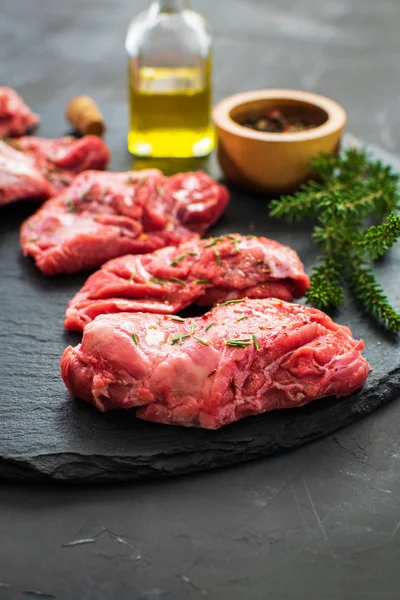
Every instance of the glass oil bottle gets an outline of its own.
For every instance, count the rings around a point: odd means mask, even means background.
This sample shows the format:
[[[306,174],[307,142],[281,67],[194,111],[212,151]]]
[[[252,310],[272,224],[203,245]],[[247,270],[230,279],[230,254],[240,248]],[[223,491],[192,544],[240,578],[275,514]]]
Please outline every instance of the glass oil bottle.
[[[182,157],[205,156],[211,152],[214,144],[214,132],[211,120],[211,83],[212,77],[211,36],[206,22],[202,16],[190,10],[186,0],[153,0],[147,12],[139,14],[129,25],[125,43],[128,56],[128,77],[130,124],[128,136],[128,150],[136,156],[167,157]]]

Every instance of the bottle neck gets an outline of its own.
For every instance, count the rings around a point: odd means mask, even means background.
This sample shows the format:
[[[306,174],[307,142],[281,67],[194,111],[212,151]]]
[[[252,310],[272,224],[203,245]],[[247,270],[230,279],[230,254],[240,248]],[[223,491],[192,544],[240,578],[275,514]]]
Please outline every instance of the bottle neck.
[[[153,14],[168,13],[177,13],[183,11],[189,7],[189,0],[153,0],[150,6],[150,10]]]

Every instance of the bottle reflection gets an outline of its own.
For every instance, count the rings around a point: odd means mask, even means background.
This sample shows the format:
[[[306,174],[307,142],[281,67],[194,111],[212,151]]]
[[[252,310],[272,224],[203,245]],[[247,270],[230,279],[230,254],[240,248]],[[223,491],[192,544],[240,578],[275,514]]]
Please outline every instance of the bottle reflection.
[[[138,157],[132,161],[131,168],[133,170],[138,170],[155,168],[160,170],[167,176],[182,172],[202,170],[209,173],[210,167],[210,157],[171,158],[140,158]]]

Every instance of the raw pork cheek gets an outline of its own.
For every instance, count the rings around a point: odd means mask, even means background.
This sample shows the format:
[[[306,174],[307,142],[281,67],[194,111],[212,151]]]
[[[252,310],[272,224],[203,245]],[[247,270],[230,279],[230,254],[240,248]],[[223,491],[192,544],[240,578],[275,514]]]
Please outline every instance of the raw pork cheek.
[[[22,98],[16,91],[11,88],[2,86],[0,89],[0,137],[9,137],[22,136],[30,129],[36,126],[39,122],[39,116],[31,111],[29,107],[24,102]]]
[[[83,287],[68,304],[64,325],[67,329],[79,330],[100,314],[122,312],[149,312],[163,314],[173,314],[196,302],[205,307],[231,299],[244,297],[259,298],[275,297],[286,300],[302,297],[309,286],[309,279],[299,258],[294,250],[275,241],[260,237],[230,234],[216,238],[194,241],[175,247],[169,247],[141,256],[126,255],[109,261],[98,271],[89,277]]]
[[[71,137],[56,139],[48,139],[29,136],[13,140],[0,140],[0,206],[22,199],[44,200],[54,195],[71,183],[75,175],[83,170],[92,168],[101,169],[105,168],[109,159],[109,150],[103,141],[95,136],[85,136],[78,140]]]
[[[238,303],[218,306],[202,317],[179,322],[172,317],[140,313],[133,314],[101,315],[84,328],[82,344],[67,348],[61,359],[61,374],[71,394],[79,396],[102,411],[118,408],[138,407],[137,417],[161,423],[215,429],[244,417],[280,408],[298,407],[318,398],[349,395],[365,383],[370,367],[359,351],[364,347],[363,342],[354,340],[349,329],[336,324],[321,311],[275,299],[261,300],[248,300]],[[245,347],[226,346],[226,340],[247,339]],[[181,344],[176,340],[180,333],[187,336]],[[194,323],[195,333],[190,335],[190,323]],[[258,347],[252,337],[254,333]]]
[[[126,254],[147,253],[169,245],[175,246],[185,241],[196,238],[201,234],[221,215],[227,204],[229,197],[227,190],[202,172],[180,174],[168,178],[155,169],[122,173],[88,171],[76,177],[71,185],[59,195],[45,203],[39,210],[22,225],[20,241],[24,254],[32,256],[38,268],[47,275],[77,272],[81,270],[97,268],[109,259]]]

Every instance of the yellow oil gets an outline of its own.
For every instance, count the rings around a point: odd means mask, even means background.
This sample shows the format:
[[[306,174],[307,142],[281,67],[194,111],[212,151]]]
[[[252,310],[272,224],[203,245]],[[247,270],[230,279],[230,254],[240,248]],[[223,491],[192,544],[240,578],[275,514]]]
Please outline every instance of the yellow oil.
[[[147,67],[135,68],[134,61],[129,61],[129,80],[130,127],[128,137],[128,148],[131,153],[137,156],[168,157],[186,158],[196,156],[205,156],[210,153],[214,145],[214,131],[211,121],[211,100],[210,77],[211,69],[209,63],[205,69],[185,68],[151,68]]]

